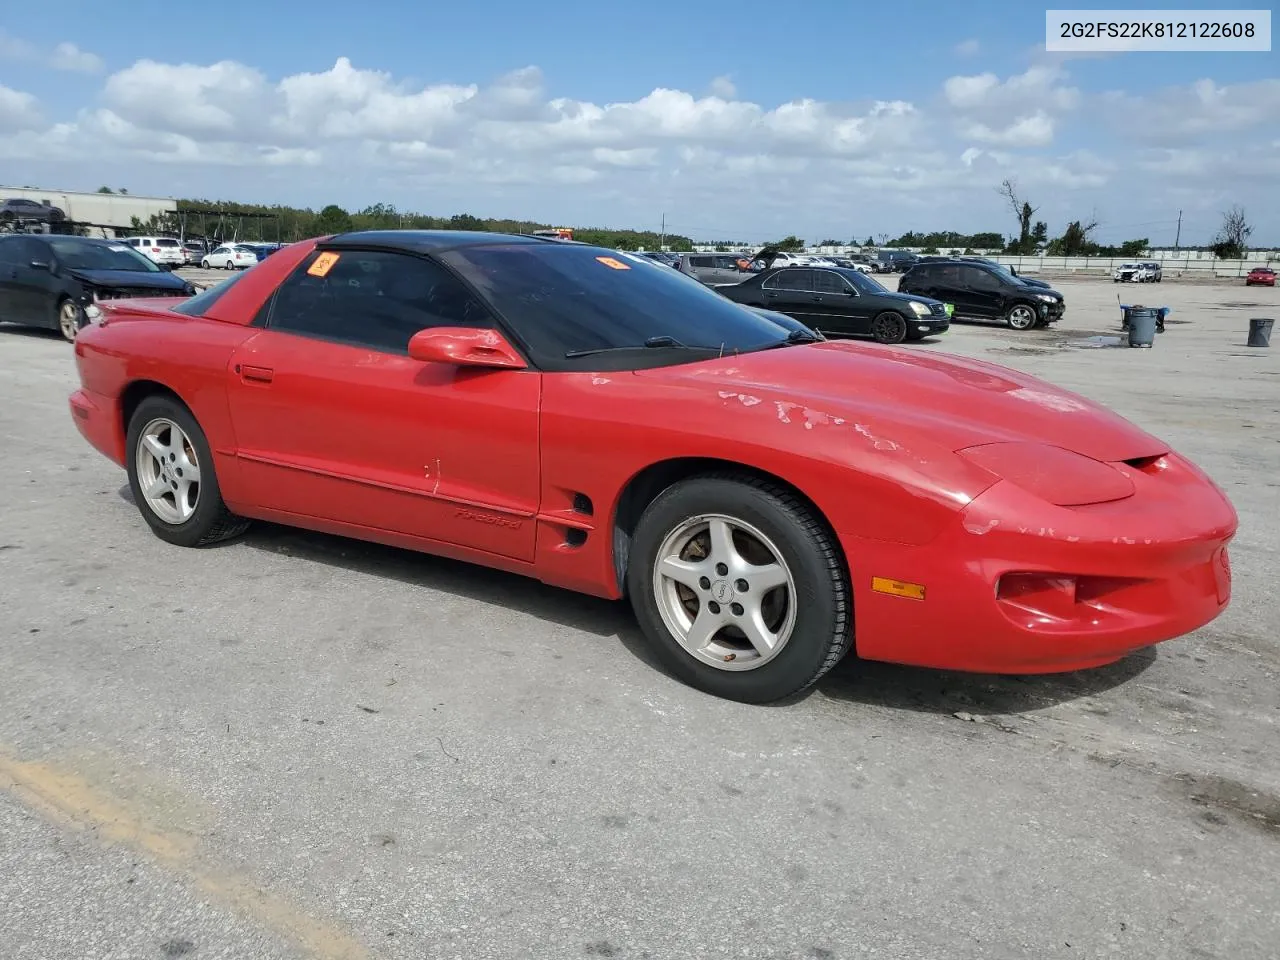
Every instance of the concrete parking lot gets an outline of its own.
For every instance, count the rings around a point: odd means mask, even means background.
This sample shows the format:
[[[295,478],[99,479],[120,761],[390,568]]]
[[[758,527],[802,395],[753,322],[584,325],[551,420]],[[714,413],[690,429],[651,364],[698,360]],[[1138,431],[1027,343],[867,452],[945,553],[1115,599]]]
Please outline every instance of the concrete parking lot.
[[[1237,284],[1132,286],[1062,280],[1069,311],[1060,329],[1023,333],[967,325],[909,349],[971,354],[1026,370],[1105,402],[1200,462],[1230,494],[1240,514],[1233,606],[1210,627],[1100,670],[1056,677],[994,678],[846,662],[799,703],[757,708],[716,700],[675,683],[648,658],[627,608],[443,560],[265,525],[220,548],[184,551],[153,538],[127,497],[124,474],[80,440],[65,405],[75,380],[71,349],[53,334],[0,328],[0,480],[9,494],[0,517],[0,956],[8,960],[508,958],[1080,958],[1265,960],[1280,945],[1280,606],[1274,601],[1280,540],[1280,350],[1245,347],[1249,316],[1280,317],[1280,291]],[[1153,350],[1099,347],[1091,337],[1119,336],[1116,294],[1175,310]]]

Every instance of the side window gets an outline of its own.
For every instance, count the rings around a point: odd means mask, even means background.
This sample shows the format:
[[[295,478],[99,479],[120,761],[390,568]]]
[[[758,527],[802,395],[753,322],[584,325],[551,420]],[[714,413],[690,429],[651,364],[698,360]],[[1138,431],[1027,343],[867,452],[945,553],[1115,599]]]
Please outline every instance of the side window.
[[[49,262],[53,259],[52,252],[43,244],[38,241],[23,237],[16,237],[5,242],[4,246],[10,248],[7,256],[12,259],[3,261],[18,265],[26,265],[35,260]]]
[[[699,256],[697,257],[691,257],[690,262],[691,266],[701,268],[707,268],[714,265],[714,257]]]
[[[792,269],[784,272],[780,287],[780,289],[803,292],[814,292],[813,270],[807,269]]]
[[[396,353],[406,354],[409,340],[422,329],[441,326],[494,327],[494,321],[485,307],[453,275],[434,262],[405,254],[380,251],[344,250],[312,253],[280,287],[275,295],[267,325],[274,329]]]
[[[979,291],[990,292],[998,290],[1001,286],[998,280],[989,272],[980,268],[969,266],[961,268],[963,282],[966,287]]]
[[[934,282],[947,289],[956,289],[962,286],[961,268],[956,265],[946,265],[929,268],[935,271]]]
[[[784,290],[795,289],[796,276],[800,271],[793,269],[782,269],[762,282],[762,287],[769,289],[780,290]]]
[[[848,293],[850,286],[841,276],[830,271],[818,270],[813,272],[814,282],[814,290],[819,293],[842,295]]]

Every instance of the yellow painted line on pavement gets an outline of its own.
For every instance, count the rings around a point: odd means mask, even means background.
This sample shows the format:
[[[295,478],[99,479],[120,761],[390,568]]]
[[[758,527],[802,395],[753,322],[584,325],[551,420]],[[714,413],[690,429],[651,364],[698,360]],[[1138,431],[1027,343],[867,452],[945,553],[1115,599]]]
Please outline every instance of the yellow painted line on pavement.
[[[302,947],[314,960],[369,960],[366,947],[337,927],[310,915],[294,904],[263,889],[247,877],[214,869],[201,861],[199,838],[182,830],[166,829],[148,821],[146,815],[100,790],[79,773],[50,764],[18,760],[0,748],[0,789],[46,820],[63,827],[89,833],[102,845],[127,847],[161,867],[181,876],[204,894]]]

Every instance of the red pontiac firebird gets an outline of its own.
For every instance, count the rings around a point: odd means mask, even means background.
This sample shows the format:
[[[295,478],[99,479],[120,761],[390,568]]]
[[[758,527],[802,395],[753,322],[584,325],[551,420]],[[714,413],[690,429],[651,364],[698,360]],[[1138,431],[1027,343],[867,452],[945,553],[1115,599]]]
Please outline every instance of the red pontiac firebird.
[[[1259,285],[1265,285],[1276,286],[1276,273],[1274,269],[1269,267],[1256,267],[1250,271],[1246,278],[1246,286]]]
[[[1097,666],[1203,626],[1224,611],[1231,590],[1227,549],[1238,519],[1225,494],[1191,462],[1113,412],[1040,380],[985,362],[863,343],[827,341],[791,319],[736,304],[689,278],[645,258],[587,245],[484,233],[395,231],[353,233],[291,245],[244,273],[188,300],[110,301],[92,307],[74,345],[81,386],[69,400],[74,421],[89,442],[125,469],[142,517],[167,542],[193,548],[229,538],[262,519],[434,553],[512,571],[604,598],[628,597],[648,640],[676,676],[703,690],[747,702],[775,701],[808,687],[853,648],[861,658],[971,671],[1033,674]]]

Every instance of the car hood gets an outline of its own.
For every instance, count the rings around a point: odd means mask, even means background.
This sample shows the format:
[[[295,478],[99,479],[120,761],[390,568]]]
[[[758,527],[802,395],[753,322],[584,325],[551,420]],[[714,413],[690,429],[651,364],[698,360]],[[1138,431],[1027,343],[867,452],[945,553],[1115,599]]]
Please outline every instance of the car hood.
[[[698,385],[720,399],[737,397],[743,405],[775,410],[783,423],[845,423],[865,434],[871,432],[908,446],[915,437],[954,451],[979,444],[1005,442],[1039,442],[1057,446],[1107,463],[1163,455],[1169,446],[1097,403],[1026,374],[986,362],[950,355],[840,340],[766,350],[718,360],[638,371],[636,375],[688,386]]]
[[[1059,301],[1065,301],[1065,296],[1059,291],[1050,287],[1046,284],[1036,285],[1024,284],[1030,291],[1037,295],[1046,295],[1054,297]]]
[[[873,294],[863,294],[866,296],[874,296],[878,298],[891,301],[904,303],[909,302],[922,302],[930,305],[943,303],[942,301],[932,298],[924,296],[887,290]]]
[[[67,271],[74,277],[98,287],[109,288],[151,288],[159,292],[178,291],[185,291],[187,286],[186,281],[169,273],[154,273],[141,271],[72,269]]]

